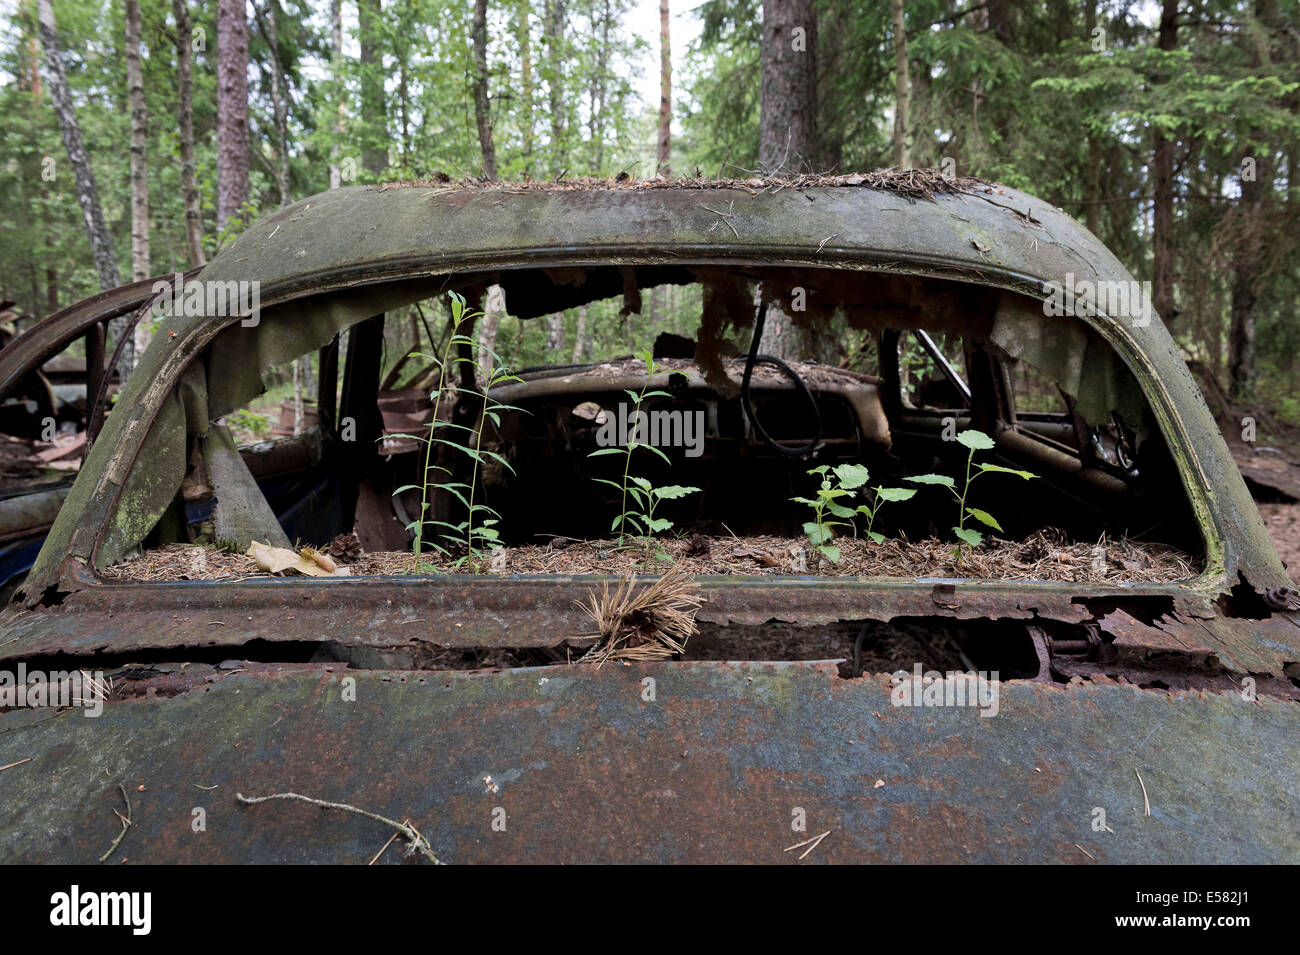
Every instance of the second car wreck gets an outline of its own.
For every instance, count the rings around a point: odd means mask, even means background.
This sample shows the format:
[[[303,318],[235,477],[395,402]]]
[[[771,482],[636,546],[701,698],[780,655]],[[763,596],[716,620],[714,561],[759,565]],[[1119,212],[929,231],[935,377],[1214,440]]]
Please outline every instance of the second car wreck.
[[[117,678],[104,718],[125,738],[197,733],[203,707],[226,699],[219,721],[257,720],[283,700],[289,737],[307,756],[277,765],[220,756],[214,742],[191,741],[206,781],[351,793],[325,777],[331,738],[352,753],[369,737],[387,745],[410,731],[405,705],[428,708],[432,737],[463,761],[433,787],[445,798],[422,828],[451,861],[496,858],[457,817],[461,788],[504,777],[520,791],[511,813],[543,813],[575,779],[594,788],[616,784],[606,763],[616,751],[630,773],[679,778],[683,759],[724,763],[739,786],[728,834],[771,799],[774,813],[793,796],[767,778],[753,738],[773,733],[801,780],[843,820],[895,799],[895,822],[935,812],[931,844],[898,842],[888,821],[864,825],[836,851],[844,859],[1063,858],[1082,838],[1087,813],[972,854],[957,830],[1003,831],[995,791],[1033,803],[1035,762],[1063,760],[1041,784],[1081,795],[1080,771],[1104,774],[1107,793],[1122,787],[1097,752],[1135,750],[1162,706],[1181,715],[1156,760],[1165,794],[1219,821],[1183,842],[1154,831],[1120,848],[1089,847],[1118,860],[1143,847],[1171,860],[1211,859],[1236,825],[1255,830],[1234,849],[1240,859],[1294,858],[1300,845],[1264,818],[1280,802],[1296,809],[1295,779],[1268,776],[1249,800],[1203,798],[1173,771],[1182,752],[1231,761],[1231,739],[1252,738],[1294,755],[1295,700],[1300,700],[1300,602],[1206,407],[1163,325],[1137,297],[1060,315],[1050,298],[1078,279],[1133,287],[1121,265],[1065,215],[1026,194],[971,180],[940,180],[920,196],[886,175],[797,184],[751,180],[702,189],[661,185],[352,187],[304,200],[254,226],[195,277],[196,282],[260,282],[260,314],[169,317],[97,438],[35,565],[4,617],[6,664],[104,670]],[[525,320],[611,298],[637,313],[646,290],[667,285],[697,289],[702,310],[694,336],[639,343],[650,355],[526,371],[487,392],[504,410],[489,416],[464,352],[438,407],[418,373],[407,390],[381,388],[386,314],[455,293],[474,303],[499,285],[511,314]],[[725,549],[726,560],[696,565],[698,636],[674,660],[601,670],[570,666],[598,640],[582,604],[625,569],[656,575],[653,557],[631,559],[607,545],[618,476],[604,436],[626,425],[629,392],[677,435],[643,469],[647,482],[688,486],[694,493],[663,503],[681,537],[661,545],[670,562]],[[848,539],[834,563],[799,543],[813,467],[865,466],[875,487],[970,468],[974,450],[952,438],[967,430],[990,436],[979,460],[1007,473],[980,484],[979,511],[996,515],[983,552],[1012,555],[1010,565],[951,547],[951,498],[932,485],[879,514],[875,538]],[[426,507],[420,433],[439,417],[477,434],[500,465],[470,477],[498,517],[503,557],[585,548],[586,559],[476,567],[410,553],[410,527]],[[1027,738],[1027,763],[980,763],[979,717],[948,713],[939,725],[890,706],[889,672],[952,666],[1005,680],[998,724]],[[295,437],[240,448],[224,422],[262,392],[268,370],[316,351],[321,372],[316,425]],[[760,363],[754,324],[775,306],[807,342],[829,327],[862,340],[874,361],[865,373],[802,361]],[[713,787],[685,783],[674,799],[685,825],[663,843],[593,841],[586,858],[727,858],[689,835],[719,825],[698,804]],[[981,795],[974,803],[887,791],[946,738],[962,739]],[[353,533],[359,551],[330,557],[348,576],[272,577],[243,555],[253,543],[321,552]],[[838,719],[869,754],[869,773],[842,753],[800,757],[781,720],[825,744]],[[361,726],[312,702],[354,669],[373,692]],[[222,844],[222,859],[289,858],[243,821]],[[644,728],[626,700],[646,673],[673,701]],[[544,727],[550,692],[577,731],[607,734],[588,752]],[[209,858],[156,827],[139,838],[169,859]],[[431,518],[457,527],[464,501],[445,491],[427,503]],[[403,779],[383,788],[388,814],[401,819],[415,787]],[[43,850],[18,831],[5,836],[10,854],[39,859]],[[740,837],[730,858],[761,858],[761,838]],[[1025,404],[1028,368],[1052,405]],[[512,859],[557,853],[559,832]],[[78,728],[39,731],[81,747]],[[173,810],[187,798],[180,785],[160,796]],[[902,354],[924,355],[925,375],[903,365]],[[353,837],[316,842],[321,859]],[[79,814],[74,797],[43,811]],[[593,794],[577,807],[605,814]],[[0,737],[0,764],[16,744]]]

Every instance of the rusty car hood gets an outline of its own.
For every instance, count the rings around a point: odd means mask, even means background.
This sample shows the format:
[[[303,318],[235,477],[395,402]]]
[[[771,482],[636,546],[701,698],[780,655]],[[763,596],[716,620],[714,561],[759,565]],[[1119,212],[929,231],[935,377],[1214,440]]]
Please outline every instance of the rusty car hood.
[[[118,834],[119,779],[132,801],[132,826],[111,860],[150,863],[366,863],[392,834],[379,822],[290,802],[244,806],[235,797],[289,791],[414,823],[444,862],[797,862],[802,850],[784,850],[827,831],[805,862],[1293,863],[1300,859],[1300,739],[1294,702],[1244,702],[1238,694],[1167,694],[1114,685],[1003,684],[999,715],[983,719],[975,709],[894,707],[883,679],[842,680],[830,664],[754,663],[516,670],[490,674],[430,674],[243,665],[157,673],[134,699],[109,704],[100,718],[12,712],[0,716],[0,765],[31,758],[4,774],[8,820],[0,837],[0,856],[11,862],[93,863]],[[657,702],[643,701],[644,678],[657,679]],[[355,679],[355,703],[342,700],[343,679]],[[807,815],[803,832],[791,829],[795,809]],[[196,808],[205,811],[206,830],[193,829]],[[382,861],[403,859],[396,847]]]

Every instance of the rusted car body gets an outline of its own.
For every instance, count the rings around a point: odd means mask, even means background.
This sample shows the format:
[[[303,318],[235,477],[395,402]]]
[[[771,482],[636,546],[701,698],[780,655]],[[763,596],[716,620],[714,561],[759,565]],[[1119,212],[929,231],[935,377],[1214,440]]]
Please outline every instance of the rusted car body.
[[[600,582],[586,577],[465,575],[223,581],[106,581],[99,570],[143,543],[184,477],[185,441],[257,389],[259,369],[330,344],[337,332],[404,303],[493,281],[507,285],[512,311],[526,318],[620,291],[627,296],[677,270],[798,270],[793,276],[837,274],[921,295],[956,282],[972,302],[1040,303],[1066,274],[1131,284],[1125,268],[1074,220],[1028,194],[963,180],[922,198],[853,177],[831,184],[731,183],[708,188],[351,187],[301,201],[256,224],[196,276],[204,282],[259,281],[262,313],[256,326],[236,315],[172,317],[126,385],[22,589],[0,619],[5,665],[115,672],[114,689],[97,720],[55,710],[11,709],[0,716],[0,765],[32,758],[3,777],[8,825],[0,836],[0,858],[33,861],[90,861],[113,841],[119,780],[135,795],[132,827],[118,855],[149,861],[365,861],[390,833],[372,823],[285,802],[245,807],[234,796],[291,791],[414,822],[445,861],[796,861],[785,848],[828,830],[807,861],[1210,862],[1300,860],[1299,603],[1242,480],[1166,328],[1138,311],[1087,315],[1088,334],[1112,350],[1140,389],[1173,467],[1167,495],[1185,500],[1186,530],[1203,544],[1202,572],[1191,580],[1110,584],[1012,580],[705,576],[699,621],[739,632],[775,621],[806,628],[907,619],[943,628],[977,624],[1032,648],[1026,678],[1003,682],[996,719],[969,708],[897,707],[888,675],[844,679],[833,661],[760,659],[456,672],[420,664],[421,650],[557,649],[590,644],[580,604]],[[206,810],[206,832],[190,826],[194,808]],[[321,409],[326,423],[349,412],[345,406]]]

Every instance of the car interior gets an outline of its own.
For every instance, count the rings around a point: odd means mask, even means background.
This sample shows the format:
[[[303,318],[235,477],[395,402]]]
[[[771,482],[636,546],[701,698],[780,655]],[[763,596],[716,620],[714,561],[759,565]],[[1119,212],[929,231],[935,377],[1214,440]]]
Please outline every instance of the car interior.
[[[156,518],[100,552],[100,568],[171,542],[246,546],[241,535],[275,544],[323,546],[341,534],[355,533],[365,551],[409,551],[430,465],[466,485],[496,513],[503,545],[608,538],[617,507],[620,456],[598,456],[601,429],[639,387],[651,392],[642,409],[700,422],[702,434],[689,448],[680,439],[638,459],[638,472],[654,484],[692,485],[700,491],[662,504],[677,536],[799,536],[808,510],[794,499],[815,489],[811,468],[853,462],[870,470],[869,486],[906,487],[907,476],[928,473],[962,476],[971,452],[954,437],[975,428],[996,441],[978,460],[1035,474],[1030,481],[999,475],[983,479],[971,499],[1001,522],[997,537],[1014,541],[1045,530],[1063,540],[1088,543],[1104,537],[1173,546],[1198,559],[1205,546],[1176,468],[1135,378],[1109,343],[1080,319],[1047,317],[1034,297],[950,280],[841,269],[603,265],[582,269],[525,269],[464,276],[405,290],[385,311],[367,315],[367,291],[354,289],[348,310],[327,304],[328,296],[298,301],[284,323],[317,310],[339,316],[320,349],[293,351],[323,334],[319,320],[281,326],[278,354],[308,356],[316,388],[296,434],[240,436],[238,408],[197,423],[187,409],[185,460],[174,471],[176,486],[152,490]],[[519,369],[489,392],[504,409],[487,416],[472,345],[447,346],[446,292],[457,290],[474,307],[493,283],[501,286],[509,313],[527,321],[585,303],[614,299],[635,313],[649,288],[700,285],[702,314],[696,335],[659,334],[603,361]],[[911,541],[949,534],[955,503],[947,487],[920,486],[910,505],[883,508],[874,531]],[[807,360],[773,361],[756,351],[755,323],[783,308],[803,355],[850,355],[836,364]],[[447,362],[437,417],[466,435],[481,430],[482,466],[443,445],[425,447],[438,390],[441,354]],[[452,527],[465,518],[464,497],[445,492],[429,494],[428,520]],[[202,357],[209,382],[221,377],[214,354],[232,363],[258,357],[218,338]],[[261,368],[261,383],[285,381],[287,362]],[[647,383],[641,349],[650,349],[660,373]],[[234,447],[250,481],[230,472]],[[394,334],[410,322],[417,345]],[[275,329],[278,315],[268,308],[262,326]],[[189,374],[177,392],[201,388]]]

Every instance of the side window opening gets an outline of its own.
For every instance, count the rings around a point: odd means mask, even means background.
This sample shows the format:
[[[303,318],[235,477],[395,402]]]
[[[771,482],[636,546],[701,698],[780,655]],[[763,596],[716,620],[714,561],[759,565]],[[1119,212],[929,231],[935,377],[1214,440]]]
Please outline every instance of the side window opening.
[[[457,324],[446,294],[415,296],[365,318],[363,301],[338,335],[298,357],[301,414],[293,400],[293,361],[262,373],[262,394],[210,421],[227,431],[282,535],[259,535],[272,545],[322,552],[352,576],[462,572],[624,574],[685,562],[695,573],[755,576],[954,577],[1067,580],[1183,579],[1196,575],[1202,544],[1185,495],[1168,493],[1177,478],[1159,432],[1119,385],[1109,386],[1120,409],[1104,417],[1065,390],[1068,373],[1043,371],[1055,349],[1009,354],[1007,324],[1045,320],[996,296],[963,294],[963,285],[824,271],[606,267],[552,274],[529,271],[466,279],[459,288],[466,316],[493,302],[501,314]],[[258,575],[237,541],[206,529],[192,466],[196,455],[223,456],[190,436],[185,482],[145,536],[102,568],[109,578],[128,578],[162,548],[199,545],[225,549],[227,576]],[[758,295],[783,306],[802,288],[814,307],[787,309],[784,332],[795,342],[784,365],[756,364],[742,393]],[[958,501],[934,474],[961,487],[968,461],[991,466],[971,487],[965,526],[980,531],[979,543],[957,547]],[[1117,374],[1090,350],[1084,383]],[[840,512],[813,506],[828,474]],[[958,436],[973,430],[988,436],[974,453]],[[223,497],[212,488],[209,507],[219,514]]]

